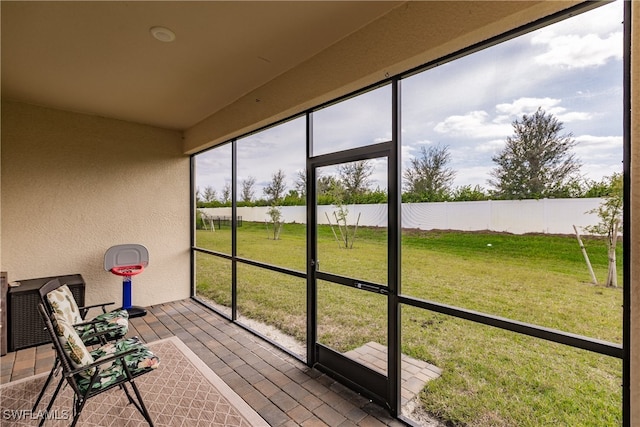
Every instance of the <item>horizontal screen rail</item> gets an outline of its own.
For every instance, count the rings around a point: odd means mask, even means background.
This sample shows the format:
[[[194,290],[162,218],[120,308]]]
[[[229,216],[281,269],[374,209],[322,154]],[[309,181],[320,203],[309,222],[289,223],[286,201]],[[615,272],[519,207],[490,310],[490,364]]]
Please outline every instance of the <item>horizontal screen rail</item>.
[[[400,295],[398,298],[399,303],[440,313],[494,327],[562,344],[621,359],[623,358],[623,349],[622,345],[545,327],[525,323],[497,316],[493,316],[471,310],[455,307],[440,303]]]
[[[234,257],[231,255],[209,250],[196,247],[192,247],[193,251],[199,252],[233,261],[234,260],[243,264],[250,265],[285,274],[300,278],[306,278],[307,276],[305,272],[303,272],[260,262],[239,257]]]
[[[329,273],[317,271],[316,274],[316,278],[320,280],[324,280],[330,282],[354,288],[385,295],[389,295],[389,290],[387,286],[355,279],[343,276],[336,275]]]

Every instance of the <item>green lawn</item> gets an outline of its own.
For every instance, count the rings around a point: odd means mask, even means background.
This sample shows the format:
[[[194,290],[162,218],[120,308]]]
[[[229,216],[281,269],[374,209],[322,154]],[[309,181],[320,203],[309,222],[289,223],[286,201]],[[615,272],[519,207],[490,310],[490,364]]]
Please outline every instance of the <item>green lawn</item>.
[[[402,352],[443,368],[442,378],[429,382],[420,397],[426,410],[456,425],[483,426],[536,426],[540,425],[593,426],[619,425],[621,421],[621,364],[618,360],[410,307],[402,307]],[[407,231],[402,237],[402,293],[408,295],[619,343],[622,335],[622,291],[589,284],[590,277],[576,240],[572,236],[519,235],[483,233]],[[386,316],[382,296],[321,282],[318,291],[318,333],[320,341],[340,351],[348,351],[372,340],[386,345]],[[272,325],[304,342],[306,319],[306,300],[304,280],[246,265],[238,265],[238,303],[241,314]],[[386,284],[386,233],[384,229],[360,228],[353,250],[340,249],[328,227],[319,229],[318,250],[321,270]],[[238,255],[304,272],[306,262],[305,225],[286,223],[280,241],[268,240],[264,224],[244,223],[238,231]],[[197,293],[221,304],[230,305],[231,265],[229,261],[202,254],[197,254]],[[214,232],[198,230],[197,246],[230,253],[230,231],[224,228]],[[606,250],[602,239],[584,239],[599,281],[606,277]]]

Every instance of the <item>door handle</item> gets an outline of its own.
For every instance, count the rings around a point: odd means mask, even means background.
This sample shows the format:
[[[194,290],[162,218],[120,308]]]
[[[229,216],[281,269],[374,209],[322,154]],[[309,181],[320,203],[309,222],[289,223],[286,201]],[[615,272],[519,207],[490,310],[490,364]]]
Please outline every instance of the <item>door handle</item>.
[[[355,288],[365,290],[371,292],[379,293],[384,295],[388,295],[389,291],[386,287],[369,284],[358,282],[354,282],[354,286]]]

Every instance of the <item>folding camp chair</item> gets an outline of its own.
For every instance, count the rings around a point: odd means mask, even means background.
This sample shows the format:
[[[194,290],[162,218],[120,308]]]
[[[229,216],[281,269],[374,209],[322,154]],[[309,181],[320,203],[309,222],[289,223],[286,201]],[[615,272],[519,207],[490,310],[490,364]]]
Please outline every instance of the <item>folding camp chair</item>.
[[[46,282],[39,290],[40,299],[49,316],[55,313],[64,317],[68,323],[72,324],[85,346],[103,345],[110,341],[122,339],[128,331],[128,314],[126,310],[115,310],[107,313],[106,306],[114,304],[113,302],[97,304],[89,306],[78,307],[73,295],[67,286],[60,283],[58,278]],[[44,394],[59,367],[59,361],[57,357],[44,385],[33,406],[32,411],[35,412]],[[102,313],[89,321],[85,321],[86,316],[91,308],[101,307]]]
[[[104,345],[90,352],[83,343],[73,326],[67,322],[64,318],[56,313],[49,314],[43,304],[39,304],[39,311],[51,338],[62,370],[62,377],[72,389],[74,393],[73,406],[73,420],[70,427],[75,426],[88,399],[95,397],[106,391],[119,386],[125,393],[129,402],[133,404],[150,426],[154,426],[134,379],[152,371],[159,365],[159,358],[136,338],[124,339]],[[64,382],[60,381],[46,409],[45,414],[50,412],[54,402]],[[135,394],[135,398],[130,394],[127,384],[131,386]],[[39,426],[43,425],[47,417],[41,419]]]

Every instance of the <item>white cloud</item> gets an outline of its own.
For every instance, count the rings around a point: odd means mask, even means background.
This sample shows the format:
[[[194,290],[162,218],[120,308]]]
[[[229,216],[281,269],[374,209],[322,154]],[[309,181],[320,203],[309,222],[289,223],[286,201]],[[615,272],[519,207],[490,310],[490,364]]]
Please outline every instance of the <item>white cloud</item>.
[[[471,138],[493,138],[508,135],[511,130],[511,125],[504,123],[497,123],[489,121],[489,114],[485,111],[472,111],[464,115],[453,115],[448,117],[443,121],[437,124],[434,128],[436,132],[444,134],[449,134]]]
[[[463,167],[456,169],[456,177],[454,187],[468,185],[474,187],[478,185],[487,189],[488,187],[487,181],[490,177],[489,173],[491,168],[486,166],[473,166],[471,167]]]
[[[586,112],[567,112],[566,108],[559,105],[562,100],[548,97],[541,98],[523,97],[517,99],[510,103],[503,103],[496,105],[495,109],[498,114],[492,118],[486,111],[482,110],[471,111],[463,115],[452,115],[437,124],[433,129],[438,133],[477,139],[492,139],[476,147],[476,151],[491,151],[495,149],[499,138],[504,138],[513,132],[512,122],[526,114],[534,114],[538,107],[555,116],[560,122],[571,122],[581,120],[589,120],[594,115]]]
[[[592,164],[586,171],[583,167],[583,178],[596,181],[601,181],[605,177],[610,176],[614,173],[622,173],[622,167],[621,163],[616,165],[608,164]]]
[[[487,141],[473,147],[474,151],[482,153],[496,153],[503,149],[505,145],[505,139],[496,139],[494,140]]]
[[[609,59],[622,60],[622,51],[620,48],[622,44],[622,32],[618,32],[610,34],[604,38],[597,34],[590,34],[582,36],[578,35],[556,35],[550,32],[533,37],[531,41],[533,45],[544,45],[548,50],[544,53],[534,57],[536,63],[551,66],[558,66],[569,69],[578,68],[584,68],[604,65]]]
[[[582,135],[575,138],[580,144],[587,146],[596,146],[605,147],[608,149],[612,147],[619,147],[621,150],[623,142],[622,136],[600,136],[586,135]]]
[[[390,141],[392,138],[392,136],[390,132],[386,132],[384,137],[374,137],[374,143],[382,143]]]
[[[509,116],[515,116],[519,117],[525,114],[535,113],[538,108],[541,108],[546,111],[555,114],[560,110],[564,111],[565,109],[561,107],[557,107],[561,100],[559,99],[546,97],[542,98],[526,97],[522,97],[510,103],[503,103],[496,105],[496,110],[498,113],[505,114]]]
[[[531,40],[532,46],[537,46],[547,51],[534,57],[536,63],[548,66],[557,66],[568,69],[574,69],[600,66],[611,60],[621,60],[623,56],[622,48],[623,30],[623,2],[619,0],[597,8],[596,10],[584,13],[550,26],[537,30]]]
[[[563,100],[548,97],[542,98],[522,97],[510,103],[504,103],[496,105],[496,111],[503,114],[496,117],[493,122],[512,122],[514,118],[519,118],[523,115],[533,114],[539,107],[549,114],[553,114],[560,122],[566,123],[589,120],[594,117],[594,113],[576,111],[568,112],[566,108],[559,105]]]
[[[556,117],[560,122],[567,123],[578,121],[582,121],[589,120],[593,118],[594,114],[586,112],[571,112],[564,114],[560,113],[556,114]]]
[[[615,163],[620,163],[622,156],[623,144],[623,140],[622,136],[603,136],[581,135],[574,138],[577,143],[574,149],[577,155],[585,162],[592,162],[597,159],[609,159]]]
[[[574,34],[583,35],[595,33],[600,34],[608,34],[621,31],[623,24],[623,0],[618,0],[598,7],[592,10],[577,15],[570,19],[565,20],[537,31],[540,32],[553,32],[561,35]]]
[[[622,172],[622,160],[623,141],[621,136],[603,136],[581,135],[574,138],[578,142],[574,148],[574,152],[578,158],[583,164],[581,171],[585,178],[596,180],[600,180],[603,176],[608,176],[615,172]]]
[[[428,146],[433,144],[433,142],[429,140],[414,141],[411,145],[402,144],[401,151],[401,155],[403,160],[407,160],[415,157],[420,151],[422,146]]]

